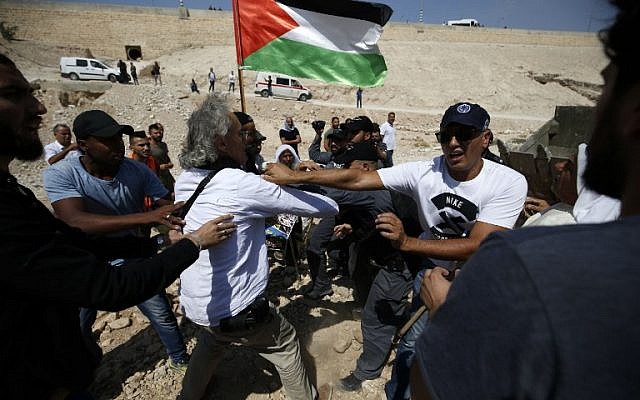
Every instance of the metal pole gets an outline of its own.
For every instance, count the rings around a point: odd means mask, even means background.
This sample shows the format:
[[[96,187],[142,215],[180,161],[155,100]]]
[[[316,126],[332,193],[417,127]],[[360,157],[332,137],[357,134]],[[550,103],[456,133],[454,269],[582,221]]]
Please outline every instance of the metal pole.
[[[238,0],[234,0],[232,4],[233,11],[235,38],[237,54],[238,70],[238,80],[240,92],[241,108],[241,112],[246,112],[245,98],[244,93],[242,70],[244,59],[242,48],[241,27],[240,20],[239,7]]]

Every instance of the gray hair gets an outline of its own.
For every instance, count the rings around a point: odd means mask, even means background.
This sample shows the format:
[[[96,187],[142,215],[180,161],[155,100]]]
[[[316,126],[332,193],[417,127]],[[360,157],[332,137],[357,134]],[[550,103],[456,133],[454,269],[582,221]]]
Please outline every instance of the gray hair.
[[[65,128],[71,130],[69,126],[65,123],[59,123],[55,124],[52,130],[53,134],[54,133],[60,128]]]
[[[226,98],[219,95],[213,94],[206,97],[204,101],[191,115],[187,123],[188,127],[188,132],[179,157],[179,162],[183,169],[194,168],[204,168],[214,163],[219,157],[214,145],[214,139],[218,136],[224,136],[228,133],[231,124],[229,120],[230,108]]]

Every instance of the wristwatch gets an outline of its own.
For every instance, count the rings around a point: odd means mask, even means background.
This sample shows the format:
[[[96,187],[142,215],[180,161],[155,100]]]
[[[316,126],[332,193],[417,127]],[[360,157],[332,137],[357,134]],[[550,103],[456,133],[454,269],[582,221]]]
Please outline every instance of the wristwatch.
[[[157,235],[152,238],[155,239],[157,253],[163,250],[169,245],[169,241],[166,235],[161,233]]]

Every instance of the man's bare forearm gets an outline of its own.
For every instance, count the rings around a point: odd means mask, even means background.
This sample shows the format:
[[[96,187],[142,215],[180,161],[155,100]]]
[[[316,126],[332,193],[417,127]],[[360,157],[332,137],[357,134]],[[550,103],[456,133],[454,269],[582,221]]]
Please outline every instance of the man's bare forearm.
[[[369,172],[353,169],[325,169],[325,170],[306,172],[300,172],[295,174],[296,183],[301,183],[314,184],[348,190],[372,190],[385,189],[376,171]]]
[[[61,217],[64,221],[70,225],[80,229],[87,233],[94,234],[106,234],[136,228],[151,223],[149,216],[144,213],[129,214],[120,216],[112,215],[102,215],[83,212],[79,212],[72,216],[65,218]]]
[[[407,236],[405,241],[400,245],[399,250],[423,257],[435,258],[445,260],[458,260],[463,261],[469,258],[477,249],[481,241],[475,240],[471,238],[455,239],[442,240],[422,239]]]

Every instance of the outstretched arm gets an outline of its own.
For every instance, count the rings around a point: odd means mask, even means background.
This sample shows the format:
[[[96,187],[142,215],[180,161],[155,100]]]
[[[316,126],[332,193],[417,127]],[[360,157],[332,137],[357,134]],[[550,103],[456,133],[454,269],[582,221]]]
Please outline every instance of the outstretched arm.
[[[88,233],[109,233],[136,228],[142,225],[155,224],[160,224],[165,225],[172,229],[180,229],[181,219],[169,215],[175,210],[181,207],[182,203],[175,205],[171,204],[162,206],[154,210],[147,212],[123,215],[104,215],[87,212],[84,202],[82,198],[67,198],[52,203],[56,216],[68,224],[78,228]]]
[[[385,189],[382,181],[376,171],[365,171],[357,169],[330,169],[307,172],[303,172],[293,171],[281,164],[269,164],[263,176],[266,180],[280,185],[295,184],[315,184],[330,187],[348,190],[378,190]]]

